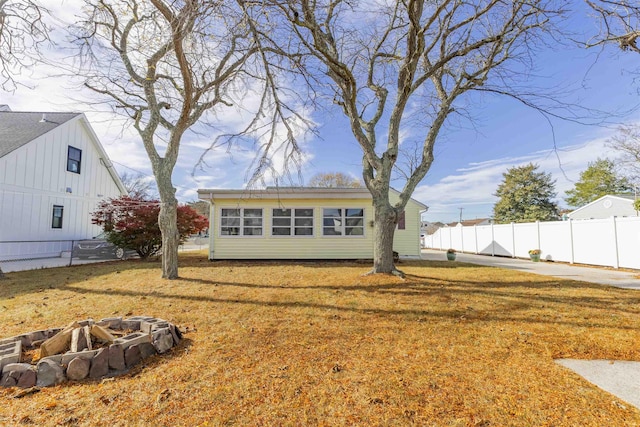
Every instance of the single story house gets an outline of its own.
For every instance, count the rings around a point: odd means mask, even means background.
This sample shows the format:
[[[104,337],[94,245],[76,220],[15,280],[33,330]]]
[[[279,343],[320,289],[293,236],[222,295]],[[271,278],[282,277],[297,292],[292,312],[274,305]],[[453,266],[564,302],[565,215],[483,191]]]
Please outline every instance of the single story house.
[[[210,201],[209,260],[236,259],[373,259],[373,221],[374,215],[371,193],[365,188],[268,187],[262,190],[237,190],[203,189],[198,190],[199,199]],[[420,258],[420,218],[427,206],[411,198],[398,224],[394,237],[394,249],[402,258]],[[399,192],[392,190],[391,195],[397,201]]]
[[[598,219],[609,218],[613,216],[620,217],[634,217],[639,215],[633,206],[635,195],[625,195],[605,195],[567,214],[568,218],[573,220],[588,219]]]
[[[22,112],[12,111],[6,106],[0,106],[0,219],[0,261],[6,260],[58,256],[71,249],[72,240],[87,239],[99,233],[101,228],[91,223],[91,215],[100,201],[106,198],[117,197],[128,193],[84,114],[69,112]]]

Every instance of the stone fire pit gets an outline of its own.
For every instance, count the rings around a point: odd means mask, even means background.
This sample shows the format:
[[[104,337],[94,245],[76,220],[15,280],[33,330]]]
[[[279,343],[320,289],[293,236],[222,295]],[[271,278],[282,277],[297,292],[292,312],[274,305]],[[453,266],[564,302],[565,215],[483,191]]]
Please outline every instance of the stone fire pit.
[[[29,388],[34,386],[43,387],[59,384],[65,381],[121,375],[145,358],[155,354],[165,353],[180,342],[182,335],[176,326],[162,319],[146,316],[137,316],[126,319],[119,317],[107,318],[96,322],[92,319],[74,322],[66,327],[36,331],[0,340],[0,386]]]

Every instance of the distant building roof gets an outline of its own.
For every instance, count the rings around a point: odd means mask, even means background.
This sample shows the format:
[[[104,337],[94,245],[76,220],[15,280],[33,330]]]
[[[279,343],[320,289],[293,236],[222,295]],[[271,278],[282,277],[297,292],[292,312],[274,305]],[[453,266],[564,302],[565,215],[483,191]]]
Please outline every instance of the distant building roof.
[[[460,222],[456,222],[448,223],[447,226],[454,227],[460,224],[464,226],[485,225],[490,223],[490,219],[488,218],[479,218],[475,219],[469,220],[464,220]]]
[[[19,112],[0,110],[0,157],[4,156],[77,116],[82,113],[30,112]]]

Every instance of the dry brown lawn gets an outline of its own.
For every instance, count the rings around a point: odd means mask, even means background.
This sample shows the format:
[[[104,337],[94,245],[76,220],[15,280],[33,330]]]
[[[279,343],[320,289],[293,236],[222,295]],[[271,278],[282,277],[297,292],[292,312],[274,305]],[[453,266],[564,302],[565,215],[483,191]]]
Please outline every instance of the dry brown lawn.
[[[407,280],[389,276],[362,276],[370,265],[353,263],[208,262],[204,253],[181,255],[180,280],[162,281],[158,263],[127,261],[7,274],[8,279],[0,282],[0,338],[92,317],[151,315],[169,320],[185,330],[185,340],[169,354],[150,358],[124,376],[108,380],[67,383],[18,398],[16,389],[0,389],[0,425],[217,426],[355,426],[640,426],[640,411],[599,389],[552,361],[557,358],[640,360],[640,296],[639,292],[467,264],[419,261],[402,263]]]

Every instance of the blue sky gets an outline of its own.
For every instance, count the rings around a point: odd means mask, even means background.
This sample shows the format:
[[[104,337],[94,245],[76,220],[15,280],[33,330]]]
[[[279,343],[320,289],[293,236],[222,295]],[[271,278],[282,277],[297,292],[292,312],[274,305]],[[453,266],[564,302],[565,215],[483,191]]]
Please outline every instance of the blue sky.
[[[532,162],[540,165],[541,170],[551,173],[556,182],[559,203],[564,206],[562,199],[565,191],[571,188],[589,162],[601,157],[613,157],[605,141],[613,135],[617,124],[640,121],[640,113],[633,110],[640,102],[640,85],[629,71],[637,69],[637,55],[621,53],[612,48],[585,50],[569,44],[546,50],[537,56],[537,69],[529,84],[555,89],[556,93],[563,93],[562,99],[584,107],[618,113],[603,123],[587,125],[555,119],[548,120],[538,112],[507,98],[474,95],[471,110],[474,121],[450,120],[435,148],[435,163],[414,194],[414,198],[430,206],[424,220],[449,222],[459,219],[461,207],[463,219],[490,217],[495,199],[493,195],[507,168]],[[21,80],[32,87],[19,87],[14,94],[0,92],[0,104],[9,104],[14,111],[81,111],[86,113],[108,154],[120,172],[138,171],[151,177],[149,162],[138,138],[129,128],[123,130],[121,120],[109,114],[97,112],[94,107],[78,102],[78,93],[70,92],[71,82],[44,65],[22,75]],[[183,141],[179,162],[174,173],[174,181],[181,201],[195,201],[197,188],[242,188],[246,183],[247,169],[255,154],[250,147],[228,153],[223,148],[207,158],[208,167],[191,176],[193,165],[211,139],[206,135],[192,136]],[[305,181],[320,172],[342,172],[360,178],[361,152],[341,112],[336,109],[329,112],[305,112],[317,125],[318,135],[300,136],[305,154],[302,175]],[[64,19],[71,19],[74,0],[59,1],[50,7],[65,14]],[[232,109],[218,114],[221,123],[239,123],[239,112]],[[595,31],[595,24],[585,20],[577,20],[573,27],[578,33]],[[294,184],[303,185],[294,174]]]

